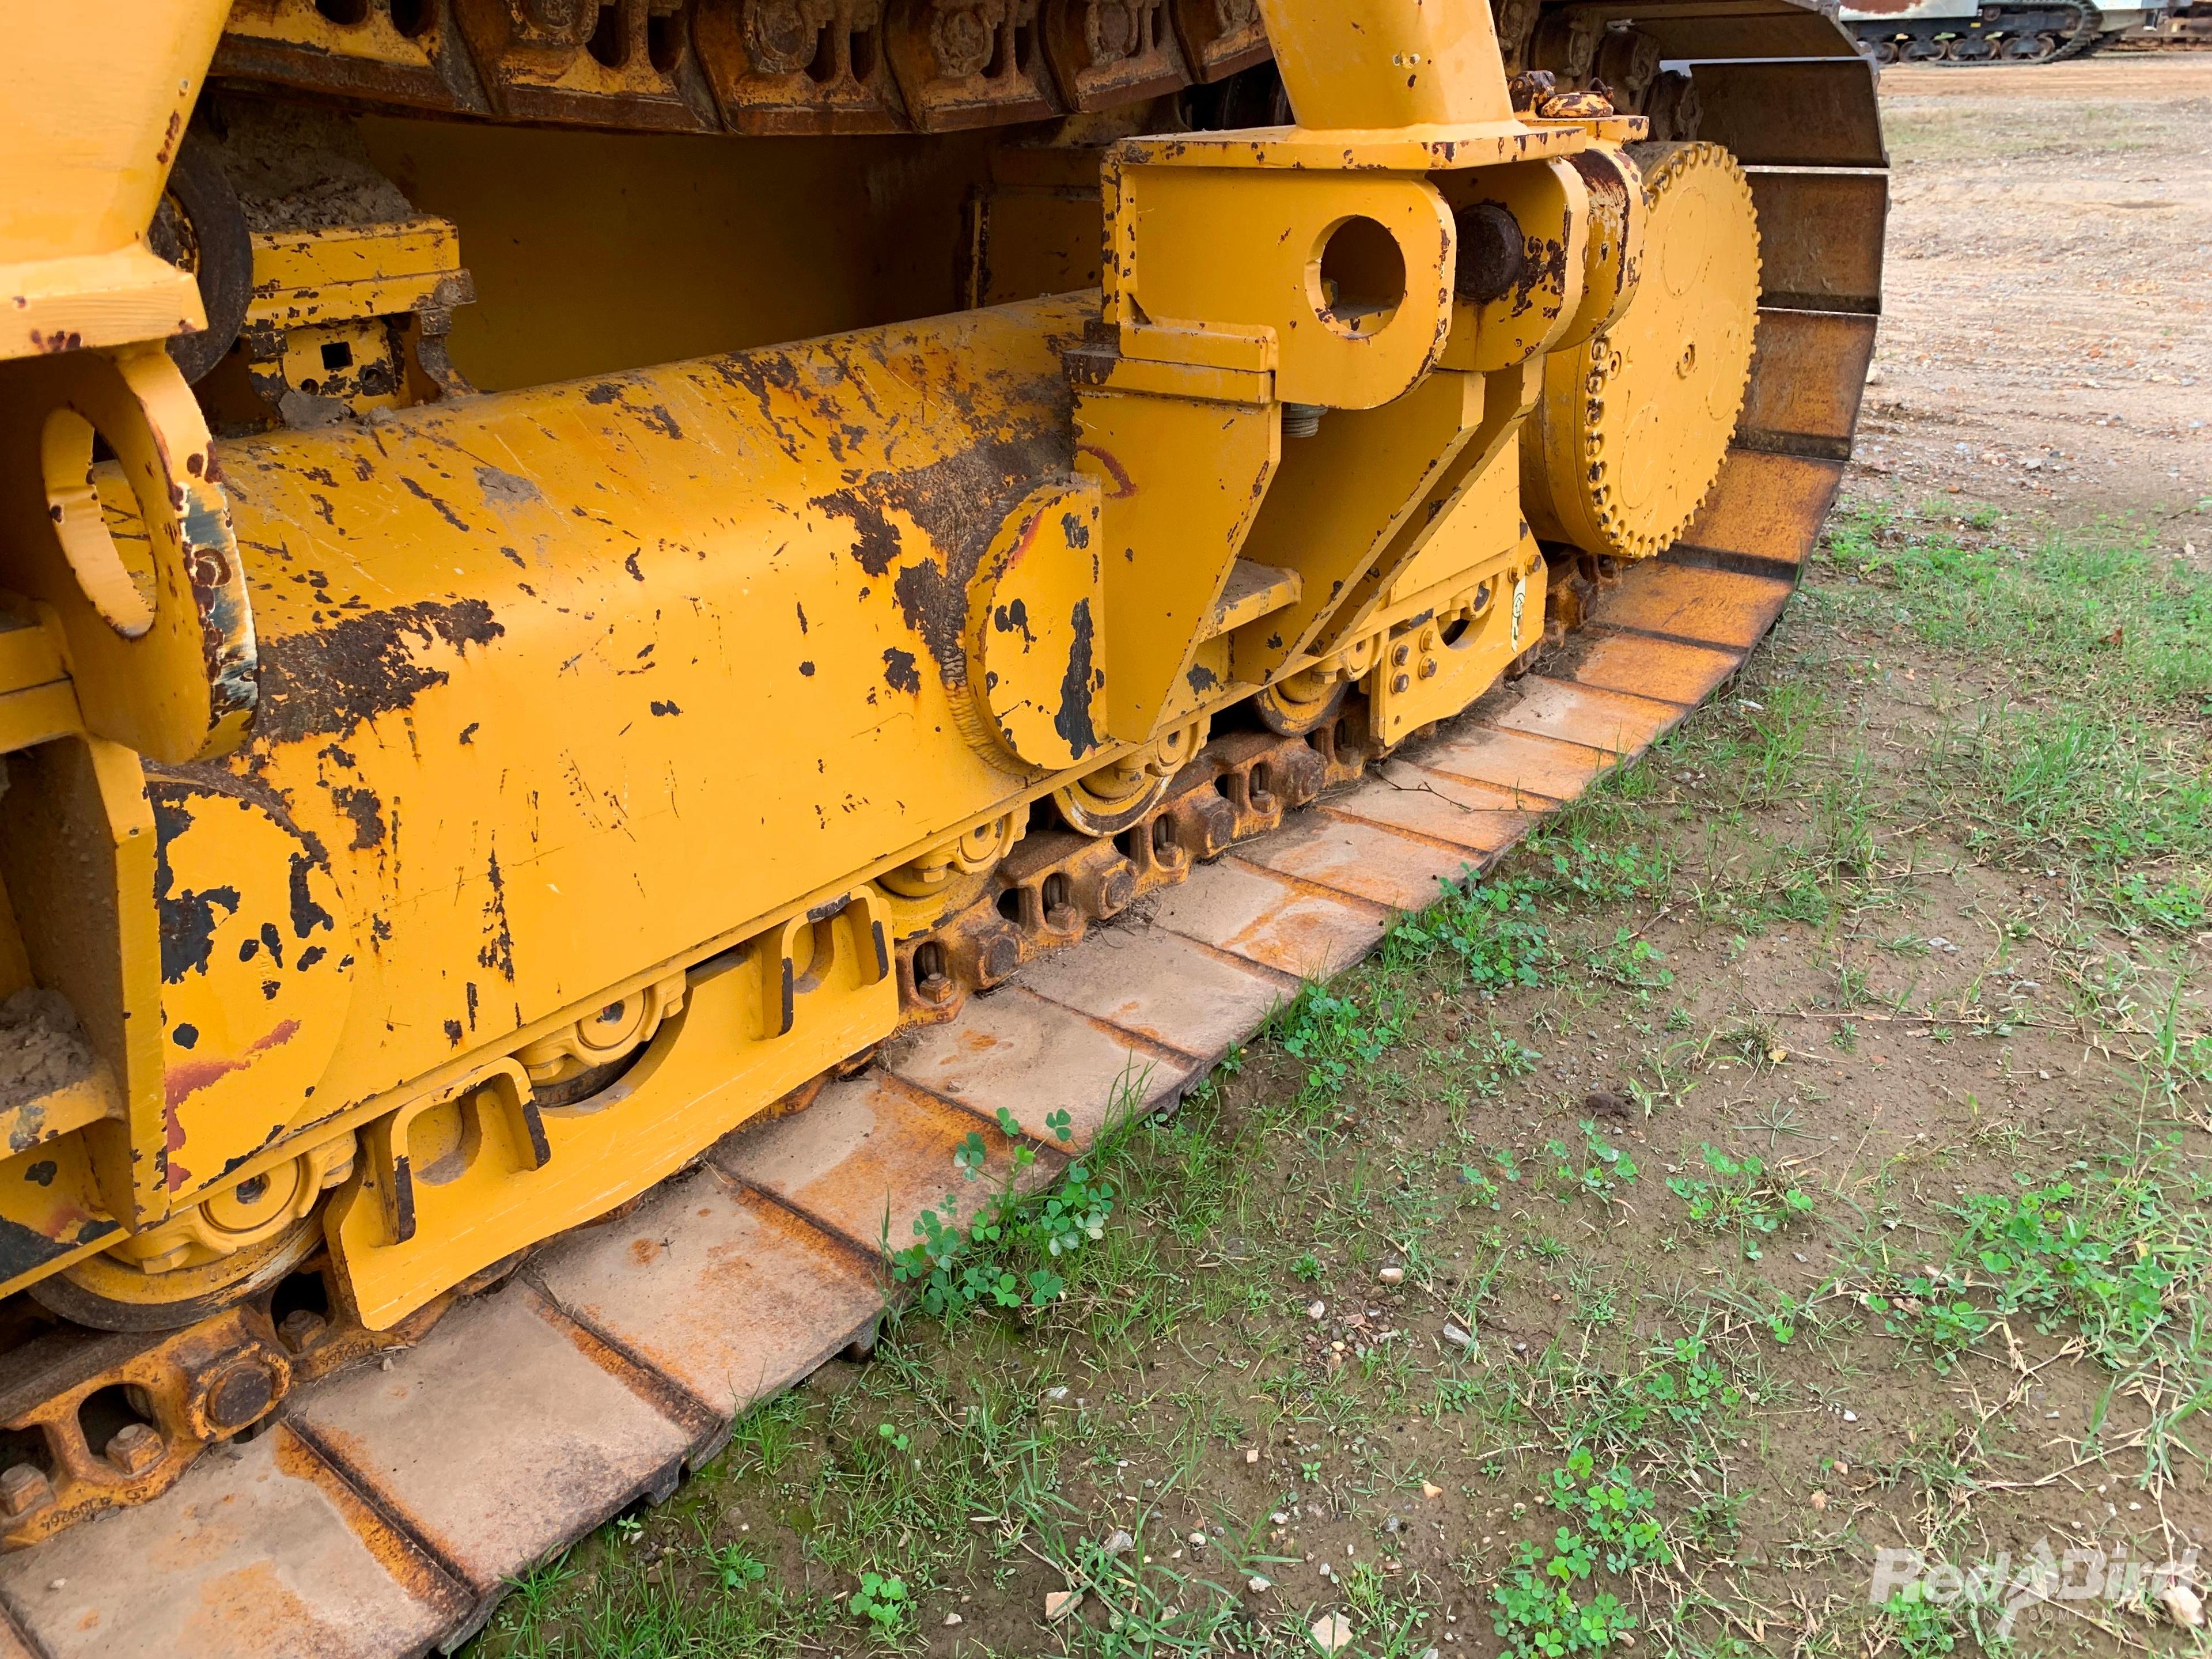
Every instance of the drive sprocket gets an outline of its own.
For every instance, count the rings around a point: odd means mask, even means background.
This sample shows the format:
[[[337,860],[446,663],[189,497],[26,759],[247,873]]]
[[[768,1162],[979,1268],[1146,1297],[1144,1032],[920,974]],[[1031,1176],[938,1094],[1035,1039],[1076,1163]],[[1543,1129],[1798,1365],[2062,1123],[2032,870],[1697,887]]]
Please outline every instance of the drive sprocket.
[[[1577,349],[1553,354],[1547,365],[1542,395],[1523,436],[1522,482],[1528,515],[1538,537],[1617,558],[1644,558],[1665,550],[1686,528],[1717,478],[1747,387],[1761,279],[1759,230],[1748,179],[1727,149],[1712,143],[1655,143],[1630,146],[1628,153],[1642,171],[1649,210],[1644,262],[1634,298],[1620,319]]]

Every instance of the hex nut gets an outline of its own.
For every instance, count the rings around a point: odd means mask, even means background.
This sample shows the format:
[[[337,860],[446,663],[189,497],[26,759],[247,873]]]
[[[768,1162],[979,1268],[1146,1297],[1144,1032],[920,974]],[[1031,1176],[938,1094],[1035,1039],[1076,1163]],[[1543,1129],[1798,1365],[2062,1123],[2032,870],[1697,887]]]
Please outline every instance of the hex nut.
[[[31,1463],[16,1463],[0,1474],[0,1510],[11,1519],[20,1519],[52,1501],[54,1495],[48,1475]]]
[[[160,1462],[167,1449],[161,1435],[145,1423],[131,1423],[119,1429],[109,1440],[104,1452],[109,1462],[125,1475],[135,1477],[147,1473]]]
[[[1136,878],[1134,870],[1125,860],[1109,873],[1100,884],[1097,908],[1102,917],[1113,915],[1126,908],[1135,898]]]

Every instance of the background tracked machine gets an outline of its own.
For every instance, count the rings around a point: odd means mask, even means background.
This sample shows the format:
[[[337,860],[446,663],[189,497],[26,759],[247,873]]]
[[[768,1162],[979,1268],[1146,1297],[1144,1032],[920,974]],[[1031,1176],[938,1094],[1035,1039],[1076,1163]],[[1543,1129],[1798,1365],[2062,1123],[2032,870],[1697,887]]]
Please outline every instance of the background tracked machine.
[[[2172,4],[2152,25],[2151,42],[2160,47],[2200,49],[2212,46],[2212,0],[2186,0],[2182,3]]]
[[[1839,14],[1868,54],[1880,63],[1942,63],[1998,64],[2051,64],[2083,57],[2124,38],[2157,41],[2184,39],[2174,21],[2186,7],[2171,9],[2161,0],[2149,5],[2099,5],[2091,0],[1865,0],[1858,6],[1845,5]]]
[[[867,1335],[884,1304],[881,1247],[939,1199],[966,1135],[1035,1137],[1042,1180],[1121,1103],[1166,1100],[1281,996],[1677,718],[1732,672],[1786,599],[1847,458],[1877,313],[1886,177],[1869,67],[1829,15],[1778,0],[88,0],[21,10],[0,135],[0,1653],[382,1656],[454,1646],[486,1618],[507,1577],[712,1453],[736,1410]],[[1150,892],[1158,911],[1103,975],[1080,940]],[[1413,791],[1361,782],[1386,760],[1431,781]]]

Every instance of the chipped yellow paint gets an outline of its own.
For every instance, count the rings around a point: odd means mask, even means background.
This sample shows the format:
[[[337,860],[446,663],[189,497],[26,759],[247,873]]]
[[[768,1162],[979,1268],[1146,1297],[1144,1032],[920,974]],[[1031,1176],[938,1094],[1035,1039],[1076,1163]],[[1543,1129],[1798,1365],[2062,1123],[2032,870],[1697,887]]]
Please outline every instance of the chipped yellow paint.
[[[1054,196],[1031,233],[1089,245],[1006,248],[1000,276],[1102,268],[1096,288],[776,346],[476,395],[217,443],[157,346],[1,366],[0,466],[44,486],[12,495],[3,576],[47,655],[0,640],[0,697],[43,696],[1,732],[36,743],[0,803],[0,857],[31,978],[64,992],[83,1022],[96,1079],[15,1122],[56,1164],[52,1190],[0,1180],[0,1216],[27,1229],[11,1283],[49,1274],[131,1312],[220,1286],[227,1240],[244,1276],[281,1268],[318,1212],[352,1315],[381,1329],[513,1252],[635,1197],[730,1130],[896,1029],[902,931],[930,927],[1020,839],[1037,803],[1091,835],[1115,834],[1158,803],[1230,706],[1280,685],[1276,718],[1359,678],[1383,743],[1466,706],[1541,637],[1545,567],[1520,506],[1521,433],[1552,352],[1604,333],[1634,283],[1642,216],[1616,191],[1632,123],[1526,122],[1512,113],[1486,6],[1266,0],[1267,22],[1304,125],[1261,133],[1147,136],[1107,147],[1097,195]],[[467,298],[459,232],[428,216],[389,226],[259,234],[248,340],[297,387],[339,330]],[[667,89],[643,56],[618,76],[502,36],[483,92],[497,112],[555,118],[612,88],[652,101]],[[1529,250],[1521,281],[1478,303],[1462,287],[1459,214],[1504,203]],[[297,8],[242,0],[228,52],[314,48],[324,28]],[[434,68],[453,41],[404,48],[372,32],[356,64]],[[25,896],[75,837],[101,851],[55,899]],[[1065,158],[1009,166],[1041,189],[1070,191]],[[200,9],[170,0],[188,40],[210,45]]]
[[[252,238],[254,296],[246,313],[246,324],[286,327],[408,313],[427,306],[452,306],[468,298],[457,228],[447,220],[426,216],[396,222],[257,234]]]
[[[508,1070],[457,1093],[449,1104],[421,1103],[405,1115],[415,1133],[404,1142],[372,1135],[373,1154],[331,1205],[326,1226],[362,1321],[382,1329],[465,1276],[562,1226],[594,1218],[672,1173],[724,1132],[817,1073],[887,1035],[896,1017],[896,987],[870,927],[874,918],[865,901],[804,927],[806,941],[788,1029],[779,1028],[786,957],[757,943],[712,958],[692,969],[684,1002],[623,1079],[583,1103],[538,1110],[538,1152],[523,1112],[528,1083]],[[452,1113],[450,1127],[435,1121],[441,1111]],[[403,1206],[407,1237],[397,1237]],[[405,1183],[404,1207],[393,1188]]]

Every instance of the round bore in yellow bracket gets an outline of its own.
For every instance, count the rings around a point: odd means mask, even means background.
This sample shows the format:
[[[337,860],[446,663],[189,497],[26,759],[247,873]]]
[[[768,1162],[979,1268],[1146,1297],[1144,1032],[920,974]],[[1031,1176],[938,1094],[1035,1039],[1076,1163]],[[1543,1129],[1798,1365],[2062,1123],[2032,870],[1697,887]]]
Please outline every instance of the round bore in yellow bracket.
[[[67,644],[74,689],[88,731],[161,763],[184,763],[226,752],[243,739],[258,697],[258,659],[249,592],[205,420],[176,364],[159,341],[104,351],[71,350],[10,364],[10,397],[0,400],[0,468],[45,488],[18,490],[0,506],[0,537],[11,546],[10,588],[52,606]]]
[[[1647,210],[1641,276],[1620,319],[1576,349],[1553,353],[1546,366],[1543,392],[1524,435],[1522,469],[1524,505],[1536,535],[1621,559],[1650,556],[1668,546],[1687,528],[1718,477],[1747,386],[1760,283],[1759,235],[1748,180],[1729,151],[1715,143],[1635,144],[1626,152],[1643,171]]]
[[[1106,744],[1103,692],[1105,685],[1099,527],[1101,490],[1097,480],[1079,477],[1041,485],[1009,516],[992,544],[971,589],[969,629],[970,688],[978,695],[994,734],[1016,757],[1034,766],[1055,769],[1077,764]]]

